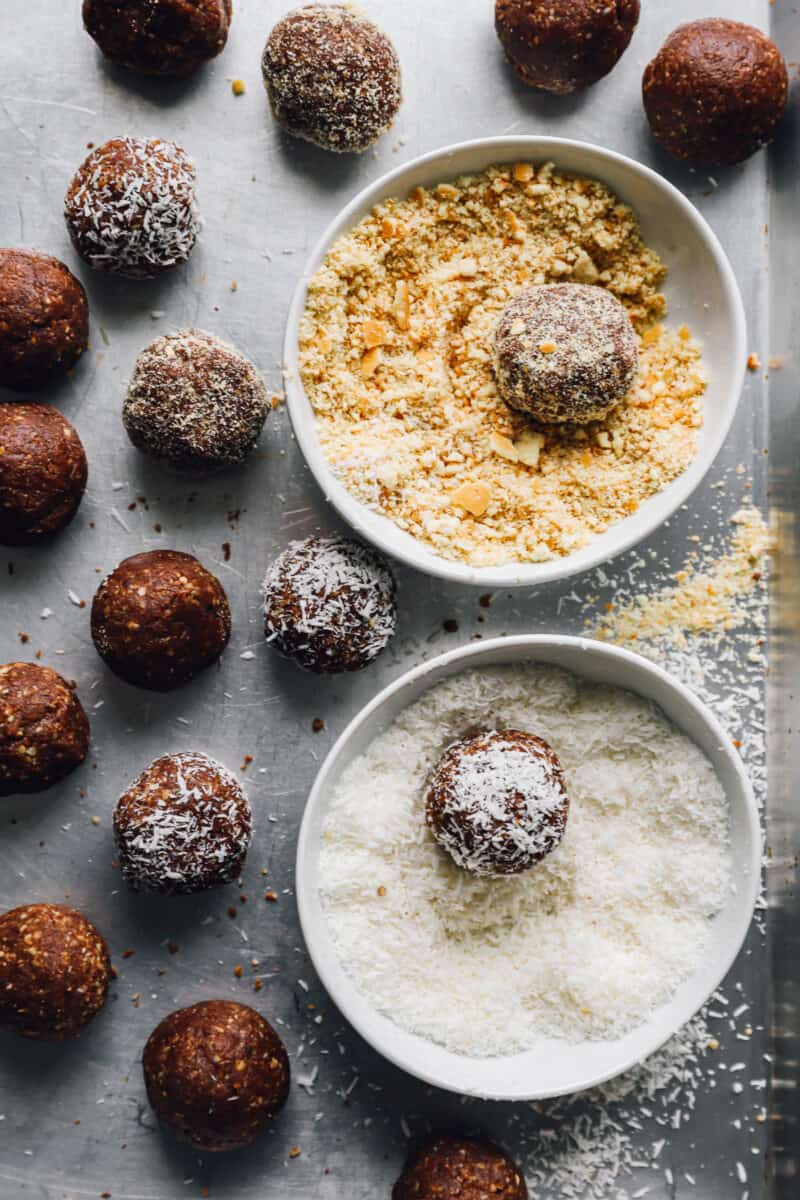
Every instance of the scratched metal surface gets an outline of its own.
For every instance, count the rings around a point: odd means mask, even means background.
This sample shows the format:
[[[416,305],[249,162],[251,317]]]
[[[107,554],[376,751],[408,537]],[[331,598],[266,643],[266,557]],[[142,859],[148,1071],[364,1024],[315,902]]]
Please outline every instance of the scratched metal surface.
[[[517,1149],[538,1120],[529,1107],[472,1103],[424,1088],[390,1067],[348,1031],[319,989],[302,947],[291,888],[294,846],[303,803],[320,760],[348,719],[382,686],[424,657],[483,633],[580,629],[582,602],[606,594],[598,575],[528,593],[502,594],[484,611],[475,595],[400,571],[402,618],[396,642],[375,667],[357,678],[312,682],[269,653],[260,636],[258,588],[265,565],[286,540],[335,523],[293,444],[285,411],[272,416],[259,450],[242,471],[191,488],[170,478],[129,449],[119,418],[123,386],[137,351],[159,332],[193,323],[233,341],[255,359],[272,388],[280,387],[279,357],[285,312],[308,249],[329,220],[356,190],[396,163],[450,142],[508,131],[554,133],[603,143],[655,166],[683,188],[714,226],[733,262],[748,308],[751,347],[767,358],[769,162],[764,155],[713,180],[674,166],[656,151],[645,130],[638,93],[641,69],[674,24],[697,13],[694,0],[648,5],[634,43],[614,75],[583,96],[557,100],[532,96],[514,82],[494,41],[489,0],[373,0],[367,7],[395,39],[404,66],[406,101],[394,131],[362,159],[336,159],[284,139],[267,116],[258,59],[267,30],[289,5],[274,0],[240,0],[225,56],[185,85],[144,82],[104,64],[80,26],[78,0],[3,0],[0,4],[0,244],[31,244],[65,258],[86,283],[92,307],[92,349],[73,377],[48,396],[76,423],[88,450],[91,474],[87,500],[70,530],[51,549],[0,553],[0,662],[34,655],[76,680],[93,725],[92,763],[40,799],[4,802],[0,808],[0,906],[64,898],[89,913],[108,937],[119,973],[106,1013],[74,1044],[46,1047],[0,1038],[0,1196],[172,1198],[208,1189],[222,1200],[268,1197],[386,1197],[403,1157],[403,1123],[418,1131],[428,1120],[485,1130]],[[226,1158],[201,1158],[158,1133],[144,1101],[140,1052],[153,1024],[173,1008],[211,995],[251,1000],[281,1025],[297,1075],[320,1066],[313,1094],[298,1085],[273,1133],[249,1151]],[[236,889],[171,901],[131,898],[111,865],[110,814],[121,787],[158,753],[200,747],[237,769],[252,754],[246,779],[258,822],[240,903]],[[88,144],[126,133],[176,138],[196,158],[205,230],[189,266],[159,283],[137,285],[103,279],[76,262],[60,216],[64,191]],[[235,634],[222,664],[181,692],[153,697],[129,688],[103,670],[88,637],[88,614],[68,594],[89,602],[100,577],[126,554],[159,546],[191,550],[220,575],[232,601]],[[689,532],[721,528],[739,503],[742,489],[711,490],[746,463],[757,503],[765,497],[766,399],[762,377],[750,376],[733,433],[709,478],[692,503],[643,547],[648,562],[681,565]],[[648,1169],[641,1174],[653,1200],[687,1196],[731,1200],[742,1140],[730,1122],[745,1111],[728,1089],[700,1094],[694,1124],[670,1137],[665,1155],[676,1182]],[[734,971],[765,1021],[768,968],[763,942],[755,935]],[[734,16],[767,27],[767,0],[706,0],[704,13]],[[765,1043],[757,1037],[736,1052],[756,1075]],[[751,1196],[761,1195],[761,1155],[749,1162]],[[263,867],[281,900],[265,904]],[[234,100],[229,81],[245,79],[247,95]],[[444,617],[458,619],[458,633],[443,633]],[[624,572],[639,555],[632,553],[614,567]],[[257,997],[250,988],[254,974],[265,980]],[[315,717],[325,718],[325,732],[311,733]]]

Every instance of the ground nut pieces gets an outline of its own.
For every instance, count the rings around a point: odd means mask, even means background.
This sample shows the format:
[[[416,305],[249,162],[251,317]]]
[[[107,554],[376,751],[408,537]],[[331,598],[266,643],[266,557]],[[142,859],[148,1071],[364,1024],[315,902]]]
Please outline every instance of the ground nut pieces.
[[[599,182],[558,174],[551,164],[507,166],[382,203],[335,244],[311,283],[300,335],[300,374],[315,412],[321,445],[330,465],[351,493],[446,558],[479,566],[551,560],[578,550],[680,475],[694,458],[705,384],[699,348],[686,328],[675,332],[663,326],[665,265],[642,241],[634,214]],[[532,425],[529,418],[508,408],[497,393],[491,362],[492,333],[507,302],[529,285],[576,281],[605,287],[625,305],[639,339],[639,377],[628,397],[607,417],[584,427]]]

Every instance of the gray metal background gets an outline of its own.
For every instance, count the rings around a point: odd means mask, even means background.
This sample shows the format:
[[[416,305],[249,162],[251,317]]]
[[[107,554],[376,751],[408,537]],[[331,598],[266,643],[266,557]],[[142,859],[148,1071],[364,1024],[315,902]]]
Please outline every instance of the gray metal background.
[[[393,36],[403,62],[406,100],[395,129],[362,159],[339,159],[283,138],[269,118],[260,82],[259,54],[268,29],[290,5],[277,0],[240,0],[224,57],[184,85],[143,81],[105,65],[81,27],[77,0],[0,0],[0,244],[30,244],[63,257],[85,280],[92,307],[92,348],[77,372],[50,396],[79,428],[90,458],[90,487],[80,515],[53,549],[0,553],[0,662],[34,655],[76,680],[93,724],[92,763],[44,797],[0,804],[0,907],[36,899],[67,900],[89,913],[108,937],[119,973],[106,1013],[74,1044],[44,1047],[0,1037],[0,1198],[112,1196],[156,1200],[210,1193],[225,1200],[273,1196],[333,1199],[387,1196],[402,1159],[405,1125],[419,1131],[430,1120],[483,1129],[514,1147],[538,1119],[529,1107],[470,1103],[424,1088],[385,1064],[349,1031],[321,993],[304,956],[291,892],[295,838],[308,788],[331,741],[367,698],[422,658],[481,634],[579,629],[581,601],[603,592],[596,575],[539,591],[499,594],[490,610],[479,608],[477,595],[402,571],[399,637],[375,668],[355,678],[320,682],[303,677],[269,652],[261,640],[258,589],[265,565],[287,540],[335,524],[294,445],[284,410],[272,416],[258,452],[242,471],[189,488],[130,450],[118,419],[124,383],[138,350],[160,332],[193,324],[231,340],[252,356],[277,391],[284,316],[307,252],[329,220],[360,187],[397,163],[446,143],[507,132],[557,134],[599,142],[648,162],[681,186],[713,224],[733,262],[747,304],[751,346],[766,361],[769,345],[768,156],[710,178],[674,166],[649,141],[638,96],[642,67],[677,21],[699,14],[696,0],[649,1],[632,47],[611,77],[584,95],[563,99],[535,97],[513,81],[493,36],[491,0],[372,0],[367,9]],[[297,1077],[319,1066],[314,1092],[298,1086],[272,1134],[249,1152],[205,1161],[159,1134],[145,1104],[139,1059],[153,1024],[173,1008],[212,995],[251,1001],[282,1025]],[[237,889],[171,901],[128,897],[111,865],[110,815],[122,786],[158,753],[189,747],[204,749],[234,768],[254,756],[245,776],[258,821],[240,904]],[[63,192],[87,147],[119,134],[160,135],[181,141],[197,161],[205,232],[188,268],[152,285],[116,282],[92,274],[75,260],[61,218]],[[104,671],[88,637],[88,614],[68,593],[89,603],[100,577],[128,553],[160,546],[191,550],[220,575],[232,602],[235,635],[221,665],[184,690],[165,697],[134,691]],[[684,562],[687,533],[723,529],[743,492],[733,484],[721,497],[709,489],[742,462],[751,467],[756,502],[765,500],[766,395],[762,376],[750,376],[732,435],[707,483],[683,512],[645,547],[662,566]],[[741,1194],[731,1175],[743,1142],[730,1123],[738,1109],[727,1091],[700,1095],[694,1124],[671,1138],[665,1154],[676,1180],[644,1170],[652,1200],[689,1196],[723,1200]],[[766,28],[771,14],[795,37],[798,18],[788,0],[705,0],[703,15],[733,15]],[[735,971],[767,1022],[768,957],[756,935]],[[736,1050],[756,1075],[765,1043],[756,1038]],[[751,1196],[761,1195],[758,1160],[749,1159]],[[789,125],[777,154],[789,154],[796,128]],[[789,479],[793,437],[780,443]],[[243,78],[247,94],[235,100],[229,81]],[[445,635],[441,620],[456,617],[459,632]],[[261,899],[266,886],[281,893],[278,905]],[[262,975],[264,989],[255,997],[249,980]],[[315,717],[325,718],[325,732],[311,733]],[[698,1175],[697,1188],[684,1181],[683,1170]],[[784,198],[793,180],[784,167]]]

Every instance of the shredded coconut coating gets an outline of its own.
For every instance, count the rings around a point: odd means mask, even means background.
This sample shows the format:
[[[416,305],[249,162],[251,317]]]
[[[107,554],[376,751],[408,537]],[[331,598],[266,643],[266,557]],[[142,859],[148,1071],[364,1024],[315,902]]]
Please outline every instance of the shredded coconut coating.
[[[160,337],[139,354],[123,406],[123,423],[132,442],[139,449],[182,470],[202,473],[240,464],[254,448],[271,406],[265,386],[252,363],[239,350],[200,330],[187,330]]]
[[[619,688],[600,686],[545,664],[473,669],[437,684],[402,711],[342,773],[331,796],[321,831],[319,867],[320,897],[339,960],[368,1003],[403,1027],[461,1054],[477,1057],[517,1053],[549,1035],[573,1042],[614,1039],[639,1026],[698,967],[714,934],[712,919],[726,903],[731,885],[729,807],[713,766],[696,745],[647,700]],[[477,729],[530,730],[553,747],[561,764],[571,805],[562,842],[532,870],[514,876],[486,879],[460,869],[438,845],[424,819],[429,777],[448,746]]]
[[[438,841],[458,866],[478,876],[491,877],[520,874],[538,863],[560,843],[566,826],[568,801],[560,765],[550,745],[534,735],[516,731],[491,731],[458,741],[448,749],[434,771],[426,801],[426,822]]]
[[[186,261],[194,246],[199,228],[195,189],[196,173],[194,165],[182,147],[164,140],[126,137],[109,141],[91,153],[76,173],[65,199],[65,218],[76,250],[87,263],[95,269],[132,278],[152,278]]]
[[[364,152],[391,126],[403,99],[400,66],[395,49],[383,32],[365,17],[341,5],[309,5],[291,12],[275,26],[266,44],[262,62],[263,77],[274,117],[289,133],[333,152]]]
[[[624,306],[611,293],[600,287],[571,283],[538,286],[524,290],[505,308],[494,335],[494,368],[500,394],[507,403],[543,423],[573,422],[580,424],[601,420],[623,399],[635,382],[638,366],[638,341]]]
[[[695,457],[705,386],[700,350],[687,328],[669,331],[660,323],[666,308],[660,288],[667,271],[655,253],[643,243],[634,213],[600,182],[560,174],[551,166],[520,163],[385,201],[335,243],[310,285],[300,332],[300,373],[316,417],[320,445],[333,471],[354,496],[447,559],[483,566],[547,561],[576,552],[681,475]],[[529,286],[567,282],[601,285],[627,308],[639,342],[640,374],[627,399],[602,420],[586,426],[536,425],[502,401],[494,378],[491,343],[500,315],[510,300]]]
[[[160,757],[149,766],[119,799],[114,815],[114,832],[122,875],[133,890],[185,895],[228,883],[240,875],[251,839],[251,810],[245,794],[235,777],[222,765],[200,752],[186,752]]]
[[[394,578],[385,560],[369,547],[337,535],[323,538],[315,537],[291,543],[269,569],[263,584],[265,608],[265,634],[268,642],[304,669],[317,673],[332,674],[363,669],[383,651],[395,632],[397,616]]]

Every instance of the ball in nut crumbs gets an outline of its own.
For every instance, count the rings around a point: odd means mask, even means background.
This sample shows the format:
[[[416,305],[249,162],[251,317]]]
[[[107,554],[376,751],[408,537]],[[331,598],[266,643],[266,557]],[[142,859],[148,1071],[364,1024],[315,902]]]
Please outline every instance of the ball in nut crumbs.
[[[333,4],[312,4],[289,13],[273,28],[266,45],[262,62],[263,76],[274,118],[289,133],[333,152],[364,152],[391,126],[402,101],[401,71],[394,45],[370,20],[347,7]]]
[[[717,167],[744,161],[773,138],[787,105],[788,77],[785,61],[774,43],[758,29],[729,19],[708,18],[678,26],[646,68],[643,79],[643,101],[653,136],[671,156],[692,164]]]
[[[65,906],[47,903],[26,905],[0,914],[0,1026],[29,1038],[56,1041],[75,1035],[93,1018],[104,1005],[111,977],[111,966],[105,941],[93,924],[77,910]]]
[[[254,1009],[231,1001],[205,1001],[169,1014],[155,1029],[146,1044],[143,1057],[143,1070],[149,1101],[159,1118],[183,1141],[205,1151],[228,1151],[249,1145],[264,1131],[287,1102],[290,1080],[289,1060],[284,1045],[272,1026]]]
[[[129,437],[138,449],[185,471],[202,473],[240,464],[254,447],[271,407],[267,391],[253,364],[235,348],[202,331],[190,330],[159,337],[138,356],[123,408],[123,421]]]
[[[121,873],[132,890],[171,894],[190,894],[227,883],[239,877],[251,837],[251,809],[240,784],[227,769],[199,751],[161,756],[150,765],[119,799],[114,814],[114,833]]]
[[[0,386],[23,392],[39,390],[71,370],[88,347],[89,317],[87,297],[82,285],[62,262],[48,255],[25,249],[0,248]]]
[[[14,662],[0,666],[0,796],[42,792],[65,778],[85,760],[89,746],[89,722],[73,687],[56,672],[47,667],[31,663]]]
[[[133,278],[154,278],[187,260],[194,246],[199,228],[195,194],[196,172],[193,164],[182,147],[164,140],[125,137],[109,141],[89,155],[72,180],[65,201],[65,219],[76,250],[89,265],[98,270]]]
[[[290,544],[268,570],[264,583],[266,637],[283,655],[294,660],[301,668],[320,674],[335,674],[363,669],[378,656],[394,634],[396,623],[395,582],[386,562],[370,548],[339,536],[310,538]]]
[[[157,550],[128,557],[101,583],[92,604],[91,629],[96,649],[112,671],[132,684],[157,691],[168,691],[181,686],[218,659],[227,645],[231,629],[230,611],[226,595],[219,581],[189,554],[171,550]]]
[[[108,59],[129,69],[151,75],[186,77],[225,48],[232,16],[232,0],[100,0],[83,0],[83,20],[85,28]]]
[[[551,0],[495,0],[496,30],[507,58],[519,78],[528,86],[558,94],[567,94],[594,84],[613,69],[629,45],[640,16],[640,0],[616,0],[616,4],[603,0],[572,0],[568,3],[555,3]]]
[[[565,832],[569,804],[560,763],[550,744],[533,734],[511,730],[489,731],[460,740],[448,748],[432,774],[426,799],[426,822],[434,836],[458,866],[476,875],[491,877],[521,874],[557,848]]]
[[[411,1151],[401,1175],[393,1188],[392,1200],[496,1200],[527,1200],[528,1194],[526,1183],[517,1165],[498,1146],[486,1140],[447,1135],[433,1135]]]
[[[638,373],[638,341],[625,308],[613,294],[600,287],[571,283],[529,287],[507,305],[496,328],[494,343],[494,367],[498,390],[506,403],[544,423],[585,423],[603,418],[631,389]]]
[[[84,449],[76,430],[58,410],[46,404],[0,404],[0,544],[10,546],[37,542],[62,530],[73,518],[82,500],[87,480],[87,463]]]

